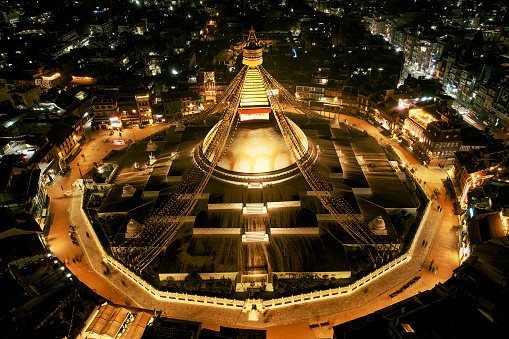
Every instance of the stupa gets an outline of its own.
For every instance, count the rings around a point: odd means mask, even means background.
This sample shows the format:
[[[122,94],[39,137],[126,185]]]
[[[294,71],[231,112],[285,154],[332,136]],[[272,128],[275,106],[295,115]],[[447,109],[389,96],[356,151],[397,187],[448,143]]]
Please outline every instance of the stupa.
[[[316,149],[313,143],[295,123],[288,119],[288,123],[302,146],[305,153],[299,156],[293,154],[286,142],[276,121],[268,95],[269,90],[262,76],[260,66],[263,62],[263,48],[259,45],[254,30],[250,29],[247,45],[243,49],[243,64],[247,66],[246,74],[237,86],[241,86],[240,99],[238,107],[235,128],[232,132],[226,148],[218,151],[224,152],[214,170],[213,175],[216,179],[239,185],[247,185],[260,182],[264,185],[278,183],[292,178],[300,174],[296,161],[301,161],[301,165],[307,165],[316,160]],[[216,154],[207,151],[216,138],[216,134],[220,126],[219,121],[194,150],[195,163],[204,170],[208,169]]]

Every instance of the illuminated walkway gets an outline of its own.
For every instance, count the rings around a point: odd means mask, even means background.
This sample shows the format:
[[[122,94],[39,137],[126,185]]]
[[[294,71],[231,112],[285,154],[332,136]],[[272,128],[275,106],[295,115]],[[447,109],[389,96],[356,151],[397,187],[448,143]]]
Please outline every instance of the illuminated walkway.
[[[427,258],[430,246],[424,247],[417,245],[411,262],[404,264],[361,288],[356,292],[350,295],[280,309],[268,310],[261,318],[259,322],[250,322],[241,310],[231,310],[208,306],[198,306],[173,302],[163,302],[155,299],[146,291],[121,273],[111,267],[112,274],[106,277],[118,290],[136,302],[137,306],[149,309],[163,311],[165,316],[204,322],[255,327],[273,326],[312,318],[321,317],[361,307],[376,298],[380,295],[419,273]],[[92,232],[80,208],[81,198],[81,190],[76,190],[72,199],[70,212],[71,222],[78,227],[77,231],[79,239],[90,262],[91,267],[102,276],[105,269],[102,263],[101,249],[93,236],[87,237],[86,232]],[[433,208],[438,204],[433,203],[422,231],[415,243],[420,244],[424,241],[432,242],[442,218],[442,213]]]

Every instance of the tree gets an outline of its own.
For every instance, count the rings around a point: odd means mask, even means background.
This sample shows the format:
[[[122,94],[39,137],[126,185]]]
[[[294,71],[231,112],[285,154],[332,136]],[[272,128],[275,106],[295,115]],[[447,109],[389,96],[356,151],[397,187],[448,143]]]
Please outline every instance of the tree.
[[[195,271],[193,271],[185,277],[184,282],[184,286],[190,290],[199,290],[202,282],[202,279],[199,273]]]

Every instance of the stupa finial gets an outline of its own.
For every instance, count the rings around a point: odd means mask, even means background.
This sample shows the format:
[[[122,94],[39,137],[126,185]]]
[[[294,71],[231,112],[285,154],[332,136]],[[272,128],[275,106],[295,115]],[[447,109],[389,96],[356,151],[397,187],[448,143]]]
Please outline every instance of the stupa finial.
[[[263,48],[258,45],[258,40],[255,34],[253,27],[250,28],[247,43],[243,50],[243,64],[251,66],[257,66],[262,64],[263,60],[262,53],[263,55]]]
[[[256,36],[255,31],[252,25],[251,28],[249,31],[248,39],[247,40],[247,44],[251,46],[252,45],[258,45],[258,40]]]

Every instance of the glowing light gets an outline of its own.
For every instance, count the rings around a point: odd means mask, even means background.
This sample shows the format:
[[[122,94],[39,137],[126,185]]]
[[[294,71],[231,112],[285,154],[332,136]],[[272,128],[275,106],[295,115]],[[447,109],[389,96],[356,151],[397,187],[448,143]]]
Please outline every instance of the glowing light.
[[[60,73],[56,72],[58,73],[53,74],[53,75],[48,77],[46,76],[42,76],[42,79],[46,81],[50,81],[58,78],[61,76]]]
[[[240,121],[257,120],[270,120],[269,113],[253,113],[251,114],[239,114],[240,120]]]
[[[410,103],[406,100],[400,99],[398,101],[398,106],[401,108],[408,108],[410,107]]]
[[[78,81],[94,81],[95,79],[93,77],[79,76],[72,76],[72,79]]]
[[[428,114],[421,109],[412,109],[408,112],[410,113],[409,116],[415,118],[416,118],[418,123],[421,124],[421,123],[426,126],[426,125],[435,120],[430,114]]]

